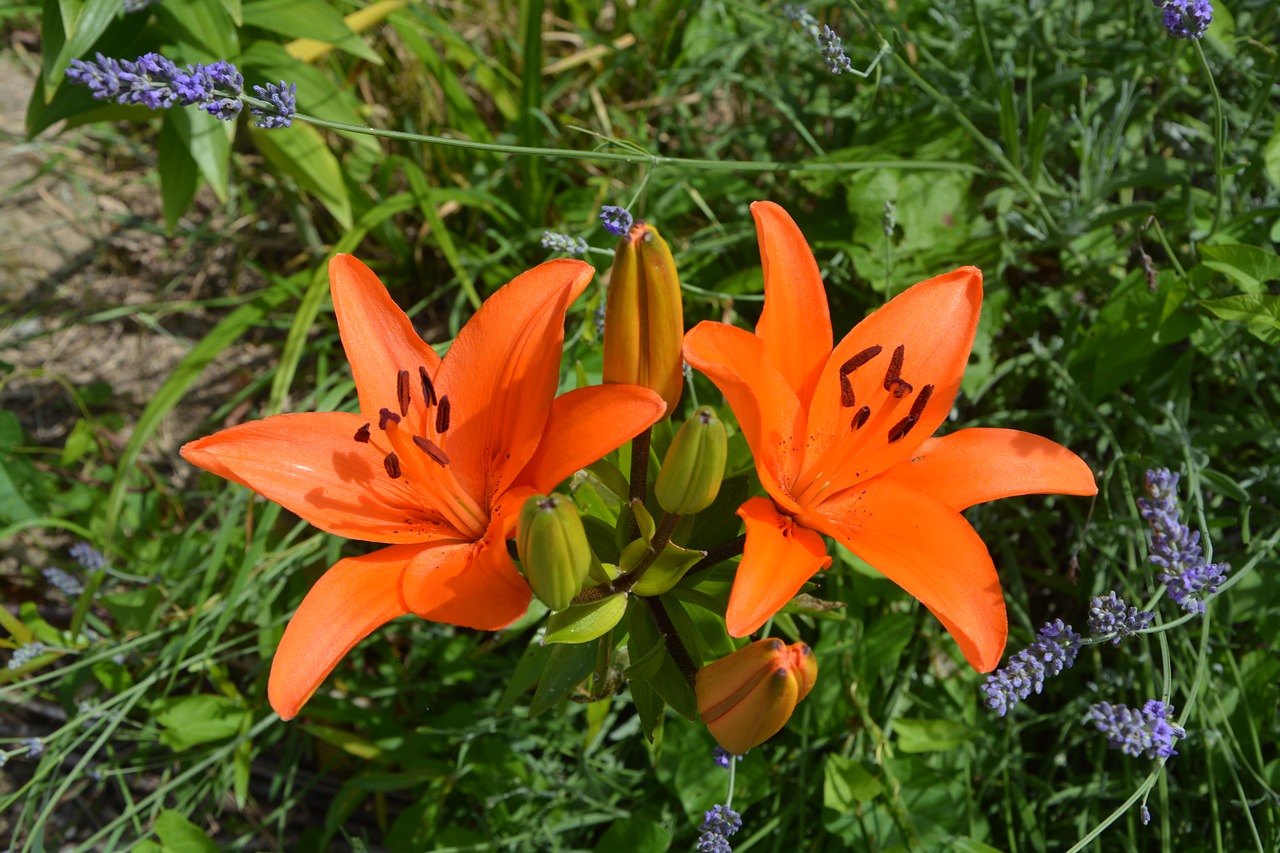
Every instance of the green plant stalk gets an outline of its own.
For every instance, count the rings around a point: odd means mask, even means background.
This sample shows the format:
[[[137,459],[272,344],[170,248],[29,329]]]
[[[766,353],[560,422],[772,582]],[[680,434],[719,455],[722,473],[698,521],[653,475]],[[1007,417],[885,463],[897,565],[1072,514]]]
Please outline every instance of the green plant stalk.
[[[482,142],[375,128],[323,119],[298,112],[293,118],[316,126],[338,131],[424,144],[509,155],[602,162],[618,162],[656,167],[667,166],[704,171],[737,172],[852,172],[869,170],[900,169],[927,171],[949,171],[983,174],[985,170],[969,164],[912,160],[886,160],[843,162],[720,160],[674,157],[644,153],[629,153],[548,148]]]
[[[617,594],[629,591],[643,576],[665,548],[683,516],[666,512],[660,521],[648,549],[635,568],[610,582],[586,588],[573,599],[572,604],[583,604],[601,600]]]
[[[1203,69],[1211,91],[1214,108],[1214,157],[1216,205],[1209,231],[1205,238],[1210,237],[1218,231],[1226,205],[1224,165],[1225,128],[1226,122],[1221,95],[1215,81],[1200,41],[1195,39],[1194,44],[1195,52]]]

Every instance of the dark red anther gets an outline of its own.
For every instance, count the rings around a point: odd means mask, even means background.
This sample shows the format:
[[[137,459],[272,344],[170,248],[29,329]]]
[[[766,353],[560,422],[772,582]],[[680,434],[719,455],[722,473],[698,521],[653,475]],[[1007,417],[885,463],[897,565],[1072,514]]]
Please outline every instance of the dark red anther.
[[[842,407],[847,408],[853,407],[856,403],[855,393],[848,376],[842,372],[840,376],[841,400]]]
[[[423,390],[424,398],[428,407],[435,405],[437,401],[436,392],[429,374],[427,370],[424,366],[419,366],[419,373]]]
[[[379,411],[379,428],[385,432],[388,422],[390,422],[398,424],[401,420],[400,416],[384,407]]]
[[[436,433],[441,434],[447,431],[449,427],[450,417],[450,405],[448,396],[447,394],[439,398],[435,422]]]
[[[413,439],[415,445],[429,456],[438,464],[442,466],[447,466],[450,460],[443,450],[426,438],[419,436],[414,436]]]
[[[895,349],[884,379],[883,386],[886,391],[891,391],[895,397],[900,399],[910,393],[913,389],[911,385],[900,378],[904,359],[905,345],[899,345]]]
[[[870,417],[871,411],[869,407],[863,406],[854,415],[851,422],[851,429],[856,431],[862,428]]]
[[[401,470],[399,461],[397,456],[394,452],[387,455],[384,460],[384,467],[387,473],[392,479],[398,479],[401,475]]]
[[[397,397],[400,415],[403,416],[407,414],[411,402],[410,389],[410,373],[406,370],[400,370],[397,375]]]
[[[841,365],[840,372],[840,376],[844,377],[865,364],[880,353],[883,348],[879,345],[875,345],[856,354]]]
[[[356,442],[367,443],[370,441],[370,424],[366,423],[356,431],[354,438]]]
[[[907,435],[919,420],[931,397],[935,386],[926,384],[912,404],[909,414],[892,427],[888,434],[888,442],[893,443]]]

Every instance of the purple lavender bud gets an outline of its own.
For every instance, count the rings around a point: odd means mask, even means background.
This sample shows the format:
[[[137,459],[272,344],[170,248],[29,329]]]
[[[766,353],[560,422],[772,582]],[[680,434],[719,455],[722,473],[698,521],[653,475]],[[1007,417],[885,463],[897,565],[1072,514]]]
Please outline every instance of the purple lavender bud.
[[[1149,627],[1154,616],[1152,612],[1140,611],[1135,606],[1129,606],[1112,591],[1106,597],[1094,597],[1091,602],[1088,624],[1090,635],[1096,637],[1111,635],[1113,644],[1119,644],[1123,639]]]
[[[804,33],[820,45],[821,41],[821,28],[814,16],[803,6],[794,4],[783,5],[781,11],[784,17],[797,24]]]
[[[68,572],[58,567],[47,567],[41,571],[47,582],[69,598],[75,598],[83,592],[84,586],[80,581]]]
[[[726,805],[718,804],[704,814],[704,823],[700,829],[700,836],[695,848],[700,853],[733,853],[728,838],[738,832],[742,825],[741,816]]]
[[[616,236],[624,236],[630,229],[633,222],[633,217],[624,207],[606,205],[601,208],[599,216],[605,230]]]
[[[1207,30],[1212,20],[1214,9],[1209,0],[1153,0],[1153,6],[1163,9],[1163,23],[1170,35],[1182,39],[1200,39]]]
[[[75,544],[68,549],[68,553],[86,572],[96,572],[106,567],[106,560],[103,554],[94,548],[87,542],[82,541]]]
[[[839,74],[846,71],[853,72],[853,67],[851,61],[843,49],[840,36],[827,25],[823,25],[818,36],[818,45],[829,70],[832,74]]]
[[[38,758],[45,750],[45,746],[42,739],[33,737],[23,740],[22,744],[26,749],[26,754],[28,758]]]
[[[232,121],[238,116],[243,106],[242,102],[238,99],[228,98],[216,98],[209,101],[199,104],[198,108],[208,113],[215,118],[226,121]]]
[[[1106,735],[1110,747],[1133,757],[1144,755],[1148,758],[1166,758],[1177,754],[1174,745],[1175,740],[1187,737],[1183,728],[1169,721],[1173,708],[1157,700],[1148,700],[1141,710],[1131,709],[1122,704],[1113,706],[1105,702],[1098,703],[1091,707],[1090,715],[1098,730]]]
[[[1228,564],[1209,564],[1204,561],[1200,545],[1200,533],[1189,529],[1180,519],[1176,488],[1180,477],[1166,469],[1157,469],[1146,472],[1148,499],[1138,499],[1139,512],[1151,527],[1150,562],[1162,569],[1157,574],[1158,579],[1165,584],[1170,598],[1188,613],[1204,613],[1207,599],[1216,593],[1229,569]]]
[[[9,670],[16,670],[22,668],[41,655],[45,653],[46,647],[41,641],[33,641],[19,646],[13,652],[8,664]]]
[[[985,703],[1001,717],[1033,692],[1040,694],[1045,680],[1072,666],[1079,652],[1082,637],[1060,619],[1042,626],[1037,638],[1028,648],[1011,657],[1006,666],[989,675],[981,688],[986,696]]]
[[[712,752],[712,756],[715,763],[722,768],[729,769],[731,760],[735,759],[739,762],[743,760],[745,754],[736,754],[730,753],[718,745],[713,747]]]
[[[243,78],[234,65],[224,60],[219,60],[209,65],[202,67],[219,90],[238,98],[243,91]]]
[[[580,255],[585,253],[589,248],[584,238],[575,238],[563,233],[548,231],[544,231],[541,241],[543,247],[554,251],[572,255]]]
[[[293,118],[296,113],[296,83],[287,85],[282,80],[279,85],[269,83],[265,86],[253,86],[254,90],[257,95],[271,104],[271,109],[251,106],[250,113],[260,117],[253,125],[258,128],[271,129],[283,128],[291,126]]]

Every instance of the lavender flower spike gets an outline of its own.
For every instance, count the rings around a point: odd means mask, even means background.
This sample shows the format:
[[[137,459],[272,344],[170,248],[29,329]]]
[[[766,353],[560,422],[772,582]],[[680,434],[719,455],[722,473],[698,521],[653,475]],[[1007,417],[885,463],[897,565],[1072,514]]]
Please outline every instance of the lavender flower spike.
[[[1153,6],[1163,9],[1163,24],[1171,36],[1182,39],[1200,39],[1207,30],[1212,20],[1214,9],[1209,0],[1153,0]]]
[[[540,244],[545,248],[571,255],[578,255],[585,254],[589,247],[584,238],[575,238],[563,233],[548,231],[544,231]]]
[[[1081,643],[1081,636],[1059,619],[1042,627],[1036,640],[1026,649],[1014,655],[1004,667],[989,675],[981,689],[986,694],[985,703],[1001,717],[1033,692],[1040,694],[1045,680],[1072,666],[1078,654]]]
[[[1169,720],[1173,713],[1173,707],[1157,700],[1148,700],[1141,710],[1131,709],[1122,704],[1113,706],[1105,702],[1097,703],[1091,708],[1090,715],[1098,730],[1106,735],[1110,747],[1133,757],[1144,755],[1148,758],[1166,758],[1177,754],[1174,745],[1175,740],[1185,738],[1187,731]]]
[[[1088,624],[1090,635],[1094,637],[1101,637],[1112,635],[1112,644],[1119,644],[1123,638],[1133,635],[1149,627],[1154,617],[1153,613],[1139,610],[1133,606],[1129,606],[1112,591],[1105,597],[1094,597],[1091,601]]]
[[[704,824],[699,830],[700,836],[694,849],[700,853],[733,853],[728,838],[736,833],[742,826],[741,816],[726,805],[718,804],[704,814]]]
[[[1200,545],[1200,533],[1189,529],[1179,518],[1176,488],[1180,477],[1165,468],[1147,471],[1146,482],[1149,499],[1138,499],[1140,514],[1148,521],[1152,531],[1150,561],[1161,569],[1157,574],[1159,580],[1166,585],[1170,598],[1188,613],[1204,613],[1206,600],[1217,592],[1229,568],[1228,564],[1209,564],[1204,561]]]
[[[269,83],[264,87],[254,85],[254,91],[259,97],[270,103],[275,112],[270,112],[264,108],[254,106],[250,107],[250,113],[260,117],[253,125],[258,128],[273,129],[291,126],[293,118],[296,113],[296,83],[287,85],[282,80],[279,85]]]
[[[616,236],[623,236],[629,231],[633,222],[633,216],[623,207],[606,205],[601,208],[599,216],[605,230]]]

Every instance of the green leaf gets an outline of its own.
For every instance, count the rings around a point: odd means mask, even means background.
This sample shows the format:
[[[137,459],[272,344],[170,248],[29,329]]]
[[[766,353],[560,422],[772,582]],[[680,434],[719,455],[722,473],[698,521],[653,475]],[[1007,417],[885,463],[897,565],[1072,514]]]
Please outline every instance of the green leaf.
[[[879,795],[883,790],[883,784],[858,762],[834,753],[827,756],[824,763],[823,806],[842,813],[854,810],[858,804],[870,801]]]
[[[573,605],[549,616],[544,642],[549,644],[556,643],[584,643],[598,638],[614,628],[625,614],[627,599],[626,594],[619,594],[597,601],[580,605]]]
[[[1274,120],[1272,133],[1264,148],[1263,157],[1265,172],[1274,189],[1280,189],[1280,116]]]
[[[596,850],[617,850],[632,853],[663,853],[668,850],[673,839],[673,834],[671,830],[651,820],[641,817],[629,817],[613,821],[596,846]]]
[[[295,123],[291,128],[271,130],[253,130],[254,142],[269,161],[278,169],[292,176],[303,189],[317,196],[344,229],[352,228],[352,210],[349,196],[338,160],[327,147],[317,130],[307,124]]]
[[[942,720],[898,719],[893,723],[900,751],[908,753],[935,752],[952,750],[975,736],[978,732],[969,726],[952,720]]]
[[[857,645],[857,650],[863,657],[864,662],[858,671],[875,672],[882,666],[894,666],[915,633],[915,620],[911,615],[900,613],[887,613],[878,617],[868,625],[862,641]]]
[[[218,847],[201,829],[178,812],[171,810],[164,810],[155,821],[155,832],[162,842],[165,853],[217,853]]]
[[[226,200],[230,171],[231,134],[234,130],[234,123],[221,121],[201,110],[184,108],[168,110],[165,120],[165,126],[172,125],[189,155],[220,201]]]
[[[158,168],[166,232],[173,234],[179,219],[186,212],[198,189],[200,170],[171,115],[181,111],[175,111],[163,122],[158,139]]]
[[[152,13],[170,37],[177,41],[186,60],[196,59],[207,62],[223,59],[230,61],[238,57],[240,50],[238,32],[228,11],[220,0],[190,0],[180,3],[163,3],[152,7]]]
[[[377,65],[383,65],[382,57],[352,31],[332,5],[324,0],[252,0],[241,6],[245,26],[256,27],[285,36],[290,39],[310,38],[325,42]]]
[[[179,752],[200,744],[223,740],[238,735],[251,719],[251,711],[239,706],[230,698],[218,695],[202,694],[157,700],[150,707],[153,717],[163,730],[159,738],[162,743]]]
[[[1264,291],[1266,282],[1280,280],[1280,257],[1259,247],[1245,244],[1216,244],[1200,246],[1200,254],[1203,265],[1227,276],[1249,293],[1260,293]]]
[[[323,742],[335,747],[348,754],[365,761],[370,761],[381,757],[384,753],[383,749],[373,742],[350,731],[321,725],[304,725],[303,727],[307,732]]]
[[[507,713],[513,708],[517,699],[527,690],[537,685],[553,648],[537,642],[531,642],[526,648],[515,668],[499,701],[496,711],[499,715]]]
[[[1267,327],[1280,330],[1280,296],[1256,294],[1242,294],[1219,299],[1202,301],[1201,305],[1218,317],[1222,319]]]
[[[530,717],[537,717],[556,705],[594,671],[596,662],[596,647],[590,644],[556,644],[549,655],[530,708]]]
[[[660,595],[668,591],[678,583],[690,569],[706,555],[704,551],[692,550],[668,543],[633,588],[636,595],[647,596]],[[628,556],[635,546],[640,546],[640,553],[648,552],[648,547],[643,540],[638,540],[630,545],[623,554],[621,566],[625,569],[628,565]]]
[[[113,593],[99,596],[97,601],[104,605],[121,626],[129,630],[146,631],[151,627],[157,617],[157,610],[162,598],[160,588],[154,585],[149,585],[142,588],[125,592]]]
[[[71,60],[88,52],[116,18],[119,7],[118,0],[61,0],[57,2],[46,0],[44,13],[47,19],[44,28],[45,37],[42,78],[46,91],[51,91],[58,86]],[[57,34],[51,33],[51,29],[58,30]]]

